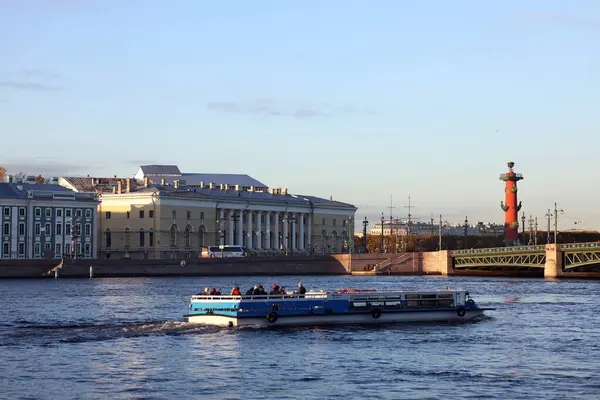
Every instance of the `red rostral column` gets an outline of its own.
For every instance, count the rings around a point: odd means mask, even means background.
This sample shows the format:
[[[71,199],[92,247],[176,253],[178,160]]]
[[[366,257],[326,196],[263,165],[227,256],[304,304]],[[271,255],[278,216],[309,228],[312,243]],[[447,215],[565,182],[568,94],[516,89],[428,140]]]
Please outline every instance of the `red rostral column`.
[[[505,213],[505,245],[510,246],[515,245],[518,238],[518,230],[519,226],[518,219],[518,212],[521,208],[521,202],[517,203],[517,181],[523,179],[522,174],[516,174],[513,170],[514,162],[508,162],[509,172],[500,175],[500,180],[506,181],[505,188],[505,204],[501,201],[501,207]]]

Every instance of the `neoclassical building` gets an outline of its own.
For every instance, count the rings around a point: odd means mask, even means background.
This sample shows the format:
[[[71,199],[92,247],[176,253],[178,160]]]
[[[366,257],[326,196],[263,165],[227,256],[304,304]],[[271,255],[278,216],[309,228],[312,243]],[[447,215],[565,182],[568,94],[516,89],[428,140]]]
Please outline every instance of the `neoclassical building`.
[[[95,188],[102,200],[98,208],[99,219],[100,257],[115,258],[195,258],[199,256],[203,246],[221,245],[240,245],[258,254],[292,254],[348,252],[353,244],[355,206],[345,203],[316,197],[290,194],[287,189],[271,188],[246,175],[218,174],[183,174],[174,166],[142,166],[134,179],[94,178],[61,178],[61,185],[77,190]]]
[[[97,213],[98,199],[96,193],[77,193],[55,184],[36,184],[11,181],[7,183],[0,183],[0,213],[2,234],[0,244],[0,258],[25,258],[29,259],[70,257],[75,258],[96,258],[97,229]]]

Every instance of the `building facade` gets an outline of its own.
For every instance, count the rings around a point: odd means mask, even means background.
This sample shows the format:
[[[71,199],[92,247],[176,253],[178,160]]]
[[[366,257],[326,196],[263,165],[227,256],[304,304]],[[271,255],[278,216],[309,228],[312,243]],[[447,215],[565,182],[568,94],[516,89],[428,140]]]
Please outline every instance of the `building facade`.
[[[96,193],[76,193],[57,185],[13,182],[11,183],[0,183],[0,215],[2,219],[2,231],[0,251],[0,258],[54,258],[59,259],[64,257],[95,258],[97,251],[97,213],[98,199]]]
[[[167,177],[161,176],[159,166],[153,166],[153,177],[144,176],[141,167],[136,179],[117,181],[113,187],[106,187],[100,194],[101,202],[98,208],[99,218],[99,246],[100,258],[174,258],[187,259],[199,257],[203,246],[239,245],[256,254],[304,254],[349,252],[353,246],[354,218],[356,207],[346,203],[310,196],[292,195],[285,189],[268,188],[256,180],[245,175],[211,174],[203,177],[198,174],[184,174],[173,176],[176,171],[170,166]],[[60,178],[66,184],[73,185],[75,178]],[[194,184],[189,186],[184,178],[194,175]],[[90,182],[77,178],[82,188]],[[230,183],[219,183],[211,181],[224,181]]]

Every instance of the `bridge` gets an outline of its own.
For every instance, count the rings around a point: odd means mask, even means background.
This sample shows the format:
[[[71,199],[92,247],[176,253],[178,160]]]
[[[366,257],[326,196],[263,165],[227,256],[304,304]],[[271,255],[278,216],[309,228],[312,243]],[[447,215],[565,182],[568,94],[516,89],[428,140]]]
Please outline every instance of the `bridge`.
[[[555,244],[532,246],[517,246],[507,247],[459,250],[449,251],[448,267],[456,271],[469,269],[482,270],[506,269],[517,270],[537,270],[544,271],[544,277],[557,277],[566,272],[600,272],[600,243],[596,242],[586,243]]]

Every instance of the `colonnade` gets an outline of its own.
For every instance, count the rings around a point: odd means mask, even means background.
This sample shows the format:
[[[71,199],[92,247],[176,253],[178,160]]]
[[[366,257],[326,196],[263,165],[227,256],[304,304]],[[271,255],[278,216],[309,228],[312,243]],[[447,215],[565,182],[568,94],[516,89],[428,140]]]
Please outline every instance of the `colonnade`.
[[[231,209],[219,209],[217,225],[219,236],[219,243],[223,245],[238,245],[255,250],[292,250],[303,251],[311,247],[312,227],[311,215],[309,213],[247,210]]]

